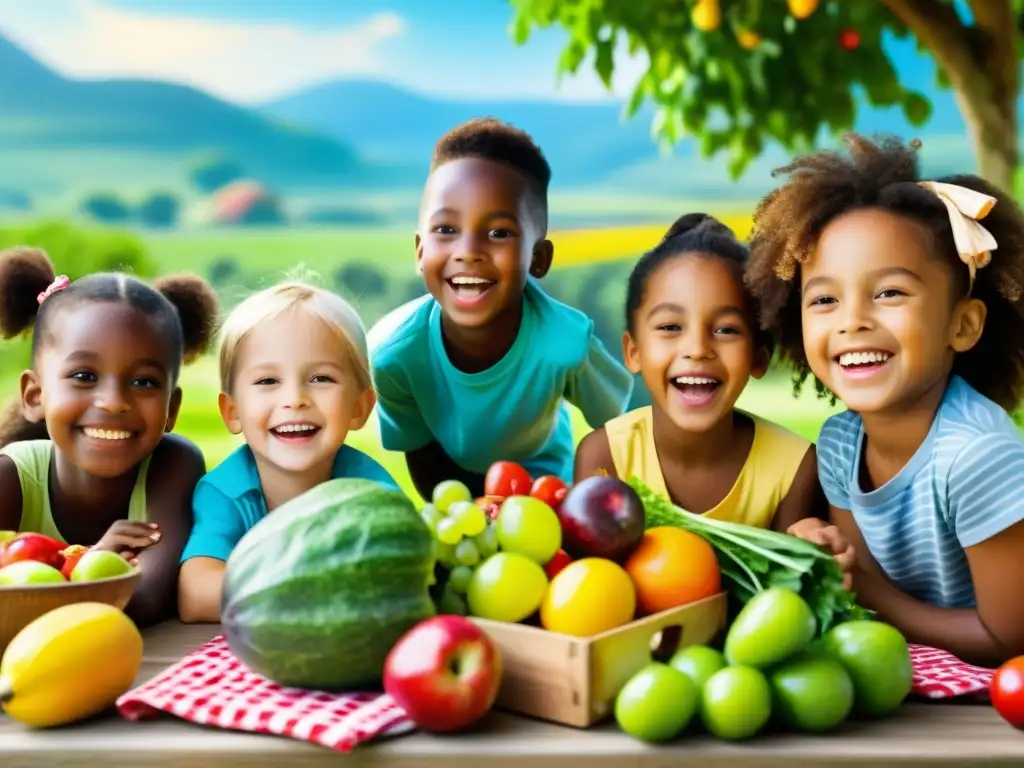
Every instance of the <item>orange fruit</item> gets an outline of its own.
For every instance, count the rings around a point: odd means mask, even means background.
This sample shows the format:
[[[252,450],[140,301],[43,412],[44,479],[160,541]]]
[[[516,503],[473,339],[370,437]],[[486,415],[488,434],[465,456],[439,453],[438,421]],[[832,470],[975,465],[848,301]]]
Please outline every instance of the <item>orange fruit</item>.
[[[621,566],[610,560],[599,558],[584,558],[568,565],[551,580],[540,608],[541,625],[547,630],[577,637],[589,637],[633,621],[636,608],[636,593],[631,579]]]
[[[789,11],[794,18],[802,20],[807,18],[814,13],[819,4],[819,0],[789,0],[788,5]]]
[[[750,30],[743,30],[737,34],[737,39],[742,48],[749,50],[754,50],[760,45],[762,38],[757,32]]]
[[[626,561],[625,568],[635,587],[639,606],[643,612],[651,614],[707,598],[721,591],[721,575],[714,549],[705,539],[693,533],[671,526],[660,526],[646,530],[638,546]]]

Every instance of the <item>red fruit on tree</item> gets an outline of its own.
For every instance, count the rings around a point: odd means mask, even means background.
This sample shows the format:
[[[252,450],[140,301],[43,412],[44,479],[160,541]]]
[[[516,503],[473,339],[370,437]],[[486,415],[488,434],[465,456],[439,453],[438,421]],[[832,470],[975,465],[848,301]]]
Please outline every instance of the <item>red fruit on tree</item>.
[[[484,494],[488,496],[499,496],[505,498],[516,495],[528,495],[533,484],[533,480],[528,471],[519,464],[509,461],[500,461],[492,464],[485,476]]]
[[[484,716],[494,704],[502,679],[502,664],[500,652],[488,635],[469,619],[453,615],[440,615],[420,622],[399,639],[386,658],[383,674],[384,688],[420,729],[433,732],[451,732],[464,729]]]
[[[557,512],[562,502],[568,493],[568,487],[565,482],[556,476],[550,475],[546,475],[537,479],[532,485],[529,495],[544,502]]]
[[[1017,728],[1024,728],[1024,656],[1019,656],[1006,662],[995,671],[990,686],[990,699],[994,708],[1001,717],[1011,725]]]
[[[861,37],[858,31],[854,29],[845,29],[840,33],[839,40],[839,44],[844,50],[849,52],[859,48],[861,41]]]

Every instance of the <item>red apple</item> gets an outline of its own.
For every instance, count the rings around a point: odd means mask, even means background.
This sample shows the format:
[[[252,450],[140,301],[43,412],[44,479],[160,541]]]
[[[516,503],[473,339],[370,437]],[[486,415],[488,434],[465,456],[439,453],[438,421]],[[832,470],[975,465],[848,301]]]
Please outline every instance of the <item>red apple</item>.
[[[546,564],[544,568],[549,580],[553,579],[560,571],[573,562],[573,558],[568,555],[564,549],[559,549],[549,562]]]
[[[643,504],[633,488],[618,478],[596,474],[579,482],[569,491],[558,512],[563,532],[562,548],[575,559],[594,557],[622,562],[637,548],[644,533],[645,515]]]
[[[9,541],[0,554],[0,567],[21,561],[28,560],[36,561],[60,570],[64,564],[64,558],[62,551],[66,545],[42,534],[34,533],[23,533]]]
[[[485,475],[484,494],[488,496],[499,496],[505,498],[515,495],[528,495],[533,484],[533,480],[528,471],[519,464],[509,461],[499,461],[492,464]]]
[[[456,615],[441,615],[424,620],[405,633],[392,648],[385,661],[383,676],[384,688],[420,729],[432,732],[451,732],[464,729],[486,715],[494,704],[502,679],[502,663],[499,651],[491,639],[471,620]]]
[[[565,482],[556,476],[550,475],[539,477],[533,484],[528,495],[543,501],[554,510],[557,512],[568,492],[568,488]]]
[[[475,503],[485,511],[489,519],[496,520],[500,510],[501,505],[504,501],[504,497],[496,496],[483,496],[475,499]]]

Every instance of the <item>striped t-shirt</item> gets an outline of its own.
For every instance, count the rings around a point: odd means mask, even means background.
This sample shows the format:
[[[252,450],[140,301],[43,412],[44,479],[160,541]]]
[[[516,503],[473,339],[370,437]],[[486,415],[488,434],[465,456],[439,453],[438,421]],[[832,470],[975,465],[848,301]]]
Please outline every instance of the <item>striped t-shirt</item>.
[[[1024,445],[1017,427],[1005,410],[953,375],[927,437],[910,460],[887,484],[867,493],[860,491],[859,474],[864,437],[861,418],[850,410],[831,417],[823,426],[817,445],[819,480],[831,505],[851,512],[871,553],[894,584],[909,595],[935,606],[955,608],[975,607],[976,601],[971,575],[964,550],[986,540],[1024,519]]]

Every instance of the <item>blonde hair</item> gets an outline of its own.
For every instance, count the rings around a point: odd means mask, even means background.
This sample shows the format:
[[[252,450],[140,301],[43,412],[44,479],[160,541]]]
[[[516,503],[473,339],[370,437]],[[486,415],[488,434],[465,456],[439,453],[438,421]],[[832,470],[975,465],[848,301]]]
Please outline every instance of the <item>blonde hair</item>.
[[[344,298],[332,292],[299,280],[288,280],[253,294],[240,303],[227,317],[220,330],[219,366],[222,392],[230,393],[239,350],[243,342],[258,325],[272,320],[291,310],[300,310],[323,321],[338,334],[347,347],[358,385],[363,388],[372,388],[372,382],[365,327],[357,312]]]

